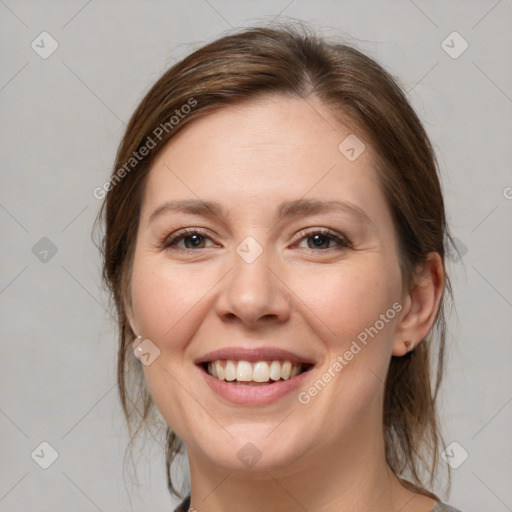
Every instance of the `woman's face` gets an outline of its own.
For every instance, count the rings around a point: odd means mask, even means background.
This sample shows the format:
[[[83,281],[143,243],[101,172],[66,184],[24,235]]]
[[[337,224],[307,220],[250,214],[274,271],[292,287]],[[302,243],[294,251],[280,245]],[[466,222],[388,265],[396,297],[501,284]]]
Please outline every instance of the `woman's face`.
[[[161,151],[151,168],[141,211],[132,276],[130,323],[144,341],[143,369],[152,397],[167,423],[187,445],[190,461],[239,471],[252,466],[264,470],[306,467],[336,450],[350,450],[381,436],[383,386],[390,357],[401,343],[402,282],[396,250],[397,242],[391,216],[371,163],[372,149],[367,142],[364,150],[351,131],[337,123],[322,104],[308,100],[270,97],[250,104],[230,106],[192,122]],[[200,362],[221,360],[217,377],[209,375]],[[309,370],[285,380],[289,367],[287,360]],[[258,379],[268,383],[220,381],[219,373],[231,378]]]

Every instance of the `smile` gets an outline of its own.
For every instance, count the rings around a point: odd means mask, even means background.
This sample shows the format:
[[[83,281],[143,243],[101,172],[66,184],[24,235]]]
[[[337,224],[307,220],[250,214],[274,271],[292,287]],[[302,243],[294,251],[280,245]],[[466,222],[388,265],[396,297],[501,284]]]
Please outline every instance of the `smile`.
[[[203,363],[203,367],[209,375],[219,380],[241,385],[263,385],[273,383],[281,380],[286,381],[308,370],[312,365],[297,363],[293,363],[287,360],[272,360],[252,362],[241,360],[216,360]]]
[[[315,372],[311,371],[318,365],[317,358],[310,355],[289,350],[276,346],[245,347],[241,346],[231,346],[217,349],[211,352],[201,355],[194,360],[195,364],[207,385],[217,398],[228,403],[246,406],[263,406],[293,395]]]

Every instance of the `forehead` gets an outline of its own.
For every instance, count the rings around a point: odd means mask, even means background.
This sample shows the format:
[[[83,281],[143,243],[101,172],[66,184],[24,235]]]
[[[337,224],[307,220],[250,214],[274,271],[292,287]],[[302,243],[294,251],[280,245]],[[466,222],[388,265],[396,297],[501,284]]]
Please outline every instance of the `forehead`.
[[[314,98],[302,99],[274,95],[261,97],[247,102],[223,107],[194,121],[171,139],[163,153],[167,152],[167,156],[179,157],[193,149],[199,152],[187,156],[193,159],[198,156],[216,161],[225,168],[231,168],[235,164],[244,164],[237,170],[256,169],[261,171],[273,162],[279,163],[279,170],[286,171],[292,166],[302,169],[306,166],[300,164],[307,159],[308,168],[313,160],[319,167],[324,166],[328,167],[337,161],[341,161],[339,145],[347,136],[356,134],[348,127],[343,125],[326,106]],[[165,159],[157,158],[156,164]],[[277,162],[284,157],[285,161]]]
[[[345,199],[373,210],[373,215],[380,216],[379,208],[386,208],[373,163],[374,155],[364,134],[340,123],[326,107],[318,101],[279,97],[266,97],[243,104],[228,106],[195,120],[175,136],[159,154],[152,165],[144,199],[143,216],[147,217],[158,204],[173,199],[198,199],[224,202],[233,208],[250,209],[253,214],[259,209],[268,210],[272,205],[307,197],[321,197],[327,200]],[[350,160],[339,148],[345,149],[345,140],[365,142],[364,151],[354,160]]]

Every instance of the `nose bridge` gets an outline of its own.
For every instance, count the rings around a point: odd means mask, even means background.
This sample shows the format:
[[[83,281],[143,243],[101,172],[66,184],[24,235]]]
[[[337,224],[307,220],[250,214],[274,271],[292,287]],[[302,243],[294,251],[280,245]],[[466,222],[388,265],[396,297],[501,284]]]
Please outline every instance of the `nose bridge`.
[[[289,316],[289,301],[282,284],[275,276],[276,271],[272,266],[273,259],[269,249],[265,249],[254,237],[248,236],[237,246],[233,255],[233,267],[222,290],[218,303],[218,314],[224,317],[236,317],[241,321],[248,324],[256,324],[264,318],[272,318],[276,321],[282,321]]]

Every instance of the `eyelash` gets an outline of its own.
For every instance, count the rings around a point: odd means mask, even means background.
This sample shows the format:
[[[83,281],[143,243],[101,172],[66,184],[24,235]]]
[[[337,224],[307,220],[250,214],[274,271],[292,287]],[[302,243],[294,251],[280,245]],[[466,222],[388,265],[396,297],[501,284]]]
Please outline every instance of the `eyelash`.
[[[339,247],[344,249],[351,248],[350,242],[344,237],[326,228],[317,228],[313,229],[304,229],[298,233],[299,238],[299,242],[306,238],[316,235],[321,235],[329,238],[337,243]],[[199,235],[207,239],[211,240],[211,239],[206,232],[199,228],[188,228],[182,230],[163,239],[160,244],[161,249],[171,250],[173,245],[177,242],[185,239],[192,235]],[[330,248],[317,250],[311,249],[315,252],[326,252],[333,248],[329,247]],[[199,249],[180,248],[176,250],[196,251]]]

